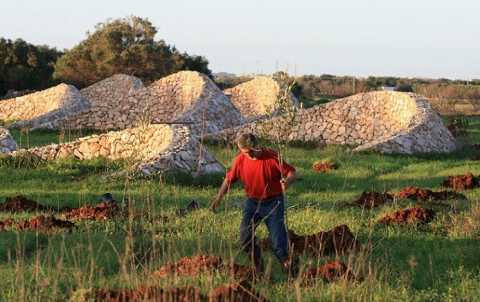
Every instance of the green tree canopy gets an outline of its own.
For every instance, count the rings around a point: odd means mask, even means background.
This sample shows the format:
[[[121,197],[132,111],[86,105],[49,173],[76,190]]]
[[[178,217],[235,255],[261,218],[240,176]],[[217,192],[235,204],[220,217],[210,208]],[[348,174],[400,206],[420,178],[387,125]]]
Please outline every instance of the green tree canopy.
[[[152,81],[172,73],[182,70],[195,70],[211,76],[211,72],[208,68],[208,61],[202,56],[191,56],[186,53],[180,53],[176,48],[166,44],[164,40],[154,40],[157,31],[150,21],[137,17],[128,17],[97,24],[93,33],[87,33],[87,38],[69,51],[56,62],[55,69],[55,77],[65,82],[73,84],[79,87],[84,87],[117,73],[122,73],[136,76],[147,82]]]
[[[52,76],[54,69],[54,64],[61,53],[54,48],[50,48],[46,46],[37,46],[30,44],[23,40],[19,39],[13,41],[8,39],[0,38],[0,96],[4,94],[9,90],[42,89],[47,87],[52,84]]]

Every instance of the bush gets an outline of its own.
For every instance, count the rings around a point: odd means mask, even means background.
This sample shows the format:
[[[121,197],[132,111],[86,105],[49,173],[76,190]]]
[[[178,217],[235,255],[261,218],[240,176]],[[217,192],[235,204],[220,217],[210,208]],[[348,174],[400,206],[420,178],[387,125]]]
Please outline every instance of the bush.
[[[118,73],[122,73],[136,76],[147,82],[149,82],[181,70],[193,70],[201,72],[210,76],[211,72],[208,68],[208,61],[200,56],[191,56],[186,53],[181,53],[174,47],[168,45],[162,40],[155,41],[157,30],[148,20],[137,17],[129,17],[98,24],[95,28],[95,32],[88,35],[86,39],[67,52],[55,63],[55,78],[67,83],[73,84],[79,87],[84,87]]]

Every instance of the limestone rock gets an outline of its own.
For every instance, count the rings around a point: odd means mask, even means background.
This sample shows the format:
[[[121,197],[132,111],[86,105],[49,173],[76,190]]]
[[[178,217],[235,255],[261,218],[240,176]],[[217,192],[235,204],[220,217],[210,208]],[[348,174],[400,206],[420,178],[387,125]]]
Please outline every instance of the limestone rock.
[[[15,141],[10,134],[10,132],[6,129],[2,127],[0,127],[0,153],[8,153],[16,150],[17,149],[17,145]]]
[[[180,125],[151,125],[144,127],[131,128],[121,131],[114,131],[102,134],[85,137],[72,142],[61,144],[54,144],[27,150],[45,160],[67,158],[71,157],[81,160],[103,157],[110,159],[121,159],[128,160],[136,170],[147,176],[170,171],[182,171],[196,175],[215,173],[224,173],[225,169],[200,143],[197,138],[193,135],[188,127]],[[11,153],[15,156],[21,152],[20,151]]]
[[[144,88],[139,79],[123,75],[116,75],[95,84],[82,90],[81,94],[93,104],[89,110],[64,121],[65,127],[71,128],[124,129],[152,123],[185,123],[194,134],[217,132],[224,129],[240,125],[245,122],[241,114],[217,86],[206,76],[197,72],[189,71],[182,71],[163,78]]]
[[[255,120],[270,114],[274,114],[276,102],[282,92],[279,84],[273,78],[264,76],[258,76],[251,80],[224,91],[231,101],[248,120]],[[288,97],[293,106],[298,106],[298,100],[290,93]]]
[[[407,153],[452,152],[457,148],[455,139],[444,125],[440,117],[431,107],[425,98],[416,94],[397,92],[380,91],[359,94],[307,109],[299,109],[293,121],[289,121],[284,117],[277,117],[269,120],[253,122],[206,137],[211,139],[218,140],[230,139],[239,133],[250,132],[266,138],[315,142],[322,144],[344,144],[356,147],[354,151],[373,150],[388,153]]]
[[[56,86],[42,91],[7,100],[0,102],[0,120],[8,122],[15,122],[11,127],[47,128],[51,128],[55,127],[55,122],[61,118],[65,118],[83,109],[88,108],[89,104],[80,94],[80,92],[73,86],[65,84],[60,84]]]

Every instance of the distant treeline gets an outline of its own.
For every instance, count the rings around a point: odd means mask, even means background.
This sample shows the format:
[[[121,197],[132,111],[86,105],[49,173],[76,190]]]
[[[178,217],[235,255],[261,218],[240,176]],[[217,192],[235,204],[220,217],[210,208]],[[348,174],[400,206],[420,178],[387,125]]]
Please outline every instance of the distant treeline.
[[[195,70],[211,76],[211,72],[208,66],[208,61],[203,57],[180,52],[174,46],[168,45],[164,40],[154,40],[157,30],[148,20],[132,16],[97,24],[93,33],[87,33],[87,38],[71,49],[62,51],[46,46],[39,46],[33,45],[21,39],[11,40],[0,38],[0,97],[10,90],[37,90],[46,88],[60,82],[64,82],[82,88],[117,73],[122,73],[137,76],[147,83],[181,70]]]
[[[326,96],[336,98],[343,98],[358,93],[378,90],[387,87],[393,88],[398,91],[409,92],[414,92],[433,99],[455,99],[480,100],[480,80],[465,81],[461,80],[437,79],[404,78],[388,77],[379,77],[357,78],[349,76],[337,76],[325,74],[320,76],[308,75],[297,77],[289,77],[290,81],[296,81],[297,85],[295,93],[298,97],[315,100]],[[220,75],[215,78],[220,87],[224,89],[232,87],[253,78],[253,76],[244,76]]]

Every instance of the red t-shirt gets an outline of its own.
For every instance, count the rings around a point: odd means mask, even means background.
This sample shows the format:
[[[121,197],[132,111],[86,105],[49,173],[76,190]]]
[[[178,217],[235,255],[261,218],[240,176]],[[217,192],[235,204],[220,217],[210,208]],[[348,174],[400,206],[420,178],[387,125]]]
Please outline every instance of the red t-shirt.
[[[236,182],[239,178],[244,186],[246,194],[249,198],[254,198],[259,200],[263,200],[282,194],[281,180],[282,172],[284,177],[290,172],[294,172],[295,168],[284,161],[282,167],[280,165],[277,153],[270,149],[262,149],[262,154],[256,159],[250,159],[247,155],[240,153],[233,161],[233,165],[227,173],[226,178],[230,184]]]

